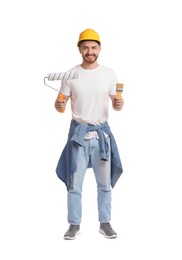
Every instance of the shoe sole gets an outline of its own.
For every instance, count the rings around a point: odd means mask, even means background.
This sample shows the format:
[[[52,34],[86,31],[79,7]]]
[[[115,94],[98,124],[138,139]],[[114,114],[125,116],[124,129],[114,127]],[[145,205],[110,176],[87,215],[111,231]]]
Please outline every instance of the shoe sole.
[[[77,235],[81,234],[80,233],[80,230],[78,230],[74,237],[66,236],[64,236],[64,239],[67,240],[72,240],[76,239]]]
[[[105,235],[103,236],[109,239],[112,239],[117,238],[117,234],[113,234],[112,236],[107,236],[103,230],[101,229],[100,228],[99,233],[101,233],[103,235]]]

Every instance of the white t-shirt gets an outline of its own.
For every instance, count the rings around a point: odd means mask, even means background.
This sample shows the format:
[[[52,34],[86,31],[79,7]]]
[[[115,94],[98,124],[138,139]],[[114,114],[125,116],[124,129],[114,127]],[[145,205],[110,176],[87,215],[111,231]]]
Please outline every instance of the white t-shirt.
[[[116,95],[116,85],[117,79],[115,73],[111,69],[101,65],[94,69],[84,69],[79,65],[73,68],[78,71],[78,79],[62,80],[60,92],[67,96],[70,96],[72,113],[72,118],[79,123],[87,123],[95,125],[99,125],[106,122],[108,120],[109,106],[109,95]]]

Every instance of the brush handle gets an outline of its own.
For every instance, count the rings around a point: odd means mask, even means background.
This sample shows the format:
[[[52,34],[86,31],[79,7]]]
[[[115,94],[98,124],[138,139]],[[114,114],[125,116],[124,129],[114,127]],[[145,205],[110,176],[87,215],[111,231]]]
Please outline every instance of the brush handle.
[[[118,91],[117,93],[117,97],[120,98],[121,98],[121,92]]]
[[[58,95],[58,101],[63,102],[64,102],[64,95],[60,93]],[[59,111],[62,113],[64,113],[65,110],[64,109]]]

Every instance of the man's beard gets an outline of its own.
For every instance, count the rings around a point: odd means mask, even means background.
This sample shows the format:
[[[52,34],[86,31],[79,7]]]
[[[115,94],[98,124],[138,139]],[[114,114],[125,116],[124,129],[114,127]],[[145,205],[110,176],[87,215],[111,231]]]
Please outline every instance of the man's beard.
[[[83,57],[84,61],[87,63],[91,64],[95,62],[97,60],[98,56],[96,55],[86,55],[84,56]],[[90,60],[89,56],[94,57],[94,60],[93,58]]]

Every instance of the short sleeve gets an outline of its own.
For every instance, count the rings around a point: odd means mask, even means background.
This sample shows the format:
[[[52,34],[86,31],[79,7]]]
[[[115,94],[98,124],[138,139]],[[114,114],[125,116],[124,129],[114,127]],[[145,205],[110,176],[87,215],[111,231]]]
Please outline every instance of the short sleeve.
[[[117,79],[116,75],[112,70],[111,72],[111,85],[109,91],[109,95],[115,95],[116,93],[116,87]]]
[[[62,80],[61,85],[60,92],[67,96],[70,96],[71,94],[70,84],[69,80]]]

